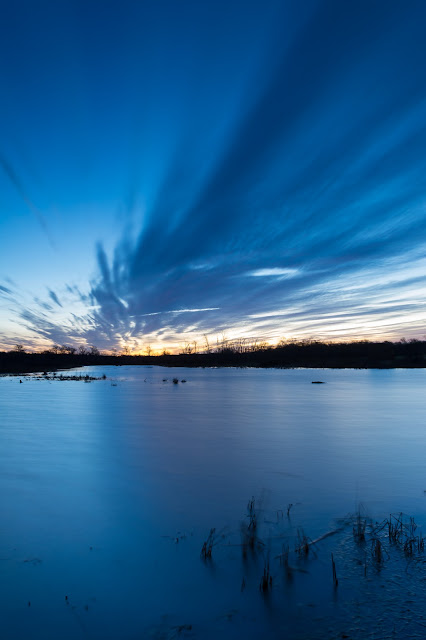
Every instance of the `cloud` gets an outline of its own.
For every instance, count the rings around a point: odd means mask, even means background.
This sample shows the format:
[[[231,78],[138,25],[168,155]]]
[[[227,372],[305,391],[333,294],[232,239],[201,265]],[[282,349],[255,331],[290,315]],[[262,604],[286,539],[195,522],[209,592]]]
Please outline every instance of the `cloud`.
[[[56,304],[60,307],[62,307],[62,305],[58,298],[56,294],[53,290],[49,289],[48,290],[49,296],[54,303]]]
[[[12,290],[2,285],[0,285],[0,296],[1,294],[5,294],[9,295],[12,294]]]
[[[299,273],[299,269],[272,267],[270,268],[260,268],[250,272],[248,272],[247,276],[258,277],[265,277],[286,278],[293,277]]]
[[[284,333],[340,337],[397,335],[405,327],[410,336],[421,330],[425,307],[419,294],[426,285],[421,257],[425,248],[426,127],[424,123],[426,89],[417,72],[426,61],[426,46],[422,32],[422,3],[415,3],[409,12],[398,2],[389,2],[385,12],[379,2],[338,3],[326,0],[308,7],[303,21],[299,16],[297,34],[275,41],[263,51],[262,63],[246,71],[250,81],[230,98],[219,80],[210,88],[210,78],[192,77],[198,91],[188,91],[185,121],[180,110],[171,119],[176,146],[164,143],[164,166],[150,192],[143,218],[136,234],[126,228],[112,250],[100,242],[95,248],[97,271],[85,292],[69,282],[60,296],[48,289],[59,319],[54,321],[40,313],[22,311],[21,318],[27,329],[38,332],[46,339],[84,339],[102,348],[155,341],[160,344],[206,333],[221,333],[276,337]],[[2,166],[22,197],[27,197],[9,163],[3,159]],[[136,178],[125,208],[128,215],[138,202]],[[65,296],[82,307],[72,320],[63,318],[72,306]],[[214,109],[209,105],[215,92]]]
[[[52,248],[56,248],[54,246],[53,240],[49,231],[45,218],[38,208],[33,203],[26,191],[20,178],[12,165],[4,155],[5,154],[0,153],[0,165],[11,183],[35,217],[37,220],[49,243]]]

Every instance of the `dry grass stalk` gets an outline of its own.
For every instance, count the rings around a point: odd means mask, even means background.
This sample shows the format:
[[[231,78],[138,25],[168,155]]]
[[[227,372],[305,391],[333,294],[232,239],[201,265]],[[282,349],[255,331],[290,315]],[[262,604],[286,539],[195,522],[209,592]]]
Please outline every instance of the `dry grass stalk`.
[[[360,508],[359,508],[356,515],[355,523],[353,527],[353,534],[355,538],[359,543],[365,541],[366,526],[367,522],[366,519],[362,517]]]
[[[337,588],[338,584],[338,580],[336,570],[336,566],[334,560],[333,553],[331,553],[332,568],[333,580],[334,587]]]
[[[269,591],[272,587],[272,576],[270,575],[269,562],[268,562],[266,566],[264,568],[263,574],[259,587],[260,591],[264,592],[264,593]]]
[[[203,544],[203,546],[201,552],[201,556],[204,560],[209,559],[212,557],[212,550],[214,543],[214,536],[216,529],[212,528],[207,539]]]
[[[308,538],[305,534],[302,528],[297,530],[297,542],[295,550],[298,555],[305,556],[309,555],[310,546],[310,542]]]

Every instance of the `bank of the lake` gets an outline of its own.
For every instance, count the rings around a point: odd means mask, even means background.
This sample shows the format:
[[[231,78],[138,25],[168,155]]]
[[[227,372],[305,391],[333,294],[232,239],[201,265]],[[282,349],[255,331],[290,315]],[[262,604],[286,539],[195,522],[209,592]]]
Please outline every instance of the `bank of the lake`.
[[[7,352],[0,352],[0,374],[45,371],[97,365],[102,366],[119,365],[156,365],[166,367],[240,367],[273,368],[420,368],[426,367],[426,341],[415,340],[403,341],[396,342],[371,342],[367,341],[344,343],[325,343],[318,341],[307,341],[291,342],[273,347],[267,346],[249,349],[232,346],[222,348],[206,353],[190,353],[153,355],[101,355],[95,349],[94,353],[64,353],[56,351],[46,351],[42,353],[30,353],[15,350]]]

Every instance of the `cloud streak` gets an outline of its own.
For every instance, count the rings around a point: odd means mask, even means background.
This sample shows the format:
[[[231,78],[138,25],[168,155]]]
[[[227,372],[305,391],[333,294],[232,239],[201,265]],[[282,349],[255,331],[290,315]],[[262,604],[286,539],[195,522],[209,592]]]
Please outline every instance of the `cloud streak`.
[[[55,248],[53,241],[46,222],[45,218],[29,197],[25,189],[21,180],[12,165],[4,155],[5,154],[0,153],[0,165],[10,182],[37,220],[49,243],[52,248]]]
[[[48,288],[48,299],[35,308],[19,308],[24,327],[47,340],[86,340],[103,348],[131,346],[136,349],[149,342],[162,347],[206,334],[248,335],[275,339],[283,335],[328,338],[420,336],[426,314],[422,293],[426,288],[423,258],[425,248],[426,126],[424,122],[426,91],[417,69],[426,63],[426,46],[422,32],[424,4],[415,1],[409,11],[398,2],[388,2],[386,8],[371,2],[346,3],[327,1],[306,3],[289,17],[281,2],[274,6],[274,20],[288,31],[280,39],[269,21],[270,42],[250,36],[256,52],[244,68],[244,83],[238,75],[226,42],[222,54],[213,43],[198,45],[203,53],[190,67],[185,52],[173,50],[177,69],[189,70],[177,79],[167,76],[171,86],[179,85],[174,101],[146,79],[145,89],[159,92],[167,106],[167,143],[159,132],[165,120],[158,118],[158,145],[163,144],[162,154],[152,146],[146,153],[160,166],[147,193],[137,191],[145,180],[134,178],[127,210],[145,202],[136,234],[125,229],[119,241],[96,244],[96,271],[84,293],[72,283],[64,283],[63,292]],[[7,161],[0,156],[2,167],[23,198],[28,200],[17,176]],[[198,24],[182,27],[181,40],[195,45]],[[230,18],[236,33],[242,17],[238,12]],[[212,30],[219,29],[220,16],[214,13]],[[222,75],[201,71],[222,68]],[[227,57],[235,75],[227,75]],[[53,302],[54,315],[46,306]]]

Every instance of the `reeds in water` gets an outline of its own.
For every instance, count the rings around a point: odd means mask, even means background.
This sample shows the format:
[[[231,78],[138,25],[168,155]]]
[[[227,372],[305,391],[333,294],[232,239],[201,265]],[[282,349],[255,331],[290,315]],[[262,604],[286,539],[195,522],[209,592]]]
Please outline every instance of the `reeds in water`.
[[[336,571],[336,567],[333,555],[333,553],[331,553],[332,570],[333,580],[334,587],[337,588],[338,584],[338,580]]]
[[[207,539],[203,544],[201,552],[201,556],[204,560],[211,559],[212,557],[212,550],[215,542],[214,537],[216,529],[212,527],[209,534]]]
[[[269,562],[270,561],[268,561],[264,568],[263,575],[260,582],[259,589],[261,591],[265,593],[272,589],[272,577],[270,573]]]

